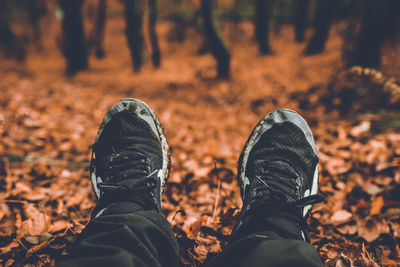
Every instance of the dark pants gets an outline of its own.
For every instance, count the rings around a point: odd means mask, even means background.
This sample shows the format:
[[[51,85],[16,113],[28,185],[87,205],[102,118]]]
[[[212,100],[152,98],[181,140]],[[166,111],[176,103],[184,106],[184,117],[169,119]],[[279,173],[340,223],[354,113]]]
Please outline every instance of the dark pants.
[[[130,214],[104,215],[92,220],[81,235],[79,240],[69,252],[66,258],[57,262],[57,266],[109,266],[113,267],[124,266],[179,266],[179,247],[173,232],[167,220],[161,215],[153,211],[140,211]],[[250,266],[254,267],[261,266],[324,266],[314,248],[309,244],[300,240],[284,239],[272,231],[256,232],[234,242],[226,249],[213,259],[209,266]]]

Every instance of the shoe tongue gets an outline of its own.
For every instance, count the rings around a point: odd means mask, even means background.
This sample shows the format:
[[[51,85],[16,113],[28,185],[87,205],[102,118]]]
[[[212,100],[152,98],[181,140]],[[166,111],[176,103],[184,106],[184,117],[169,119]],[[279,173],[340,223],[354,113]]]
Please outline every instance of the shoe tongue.
[[[128,214],[143,210],[143,207],[137,203],[125,201],[120,201],[122,202],[115,202],[110,204],[109,206],[95,212],[94,210],[93,215],[96,218],[102,215],[107,215],[124,214]]]
[[[138,151],[132,149],[126,148],[126,150],[110,154],[98,160],[99,164],[97,164],[97,175],[103,178],[103,182],[114,182],[122,185],[126,185],[124,181],[126,180],[137,179],[144,177],[148,175],[150,170],[150,165],[149,161],[146,156],[142,153]]]
[[[261,160],[256,163],[254,168],[256,171],[254,180],[257,188],[257,193],[256,198],[266,199],[270,199],[271,202],[278,201],[281,203],[297,201],[300,197],[301,178],[298,174],[287,162],[278,160],[268,161],[261,161]]]

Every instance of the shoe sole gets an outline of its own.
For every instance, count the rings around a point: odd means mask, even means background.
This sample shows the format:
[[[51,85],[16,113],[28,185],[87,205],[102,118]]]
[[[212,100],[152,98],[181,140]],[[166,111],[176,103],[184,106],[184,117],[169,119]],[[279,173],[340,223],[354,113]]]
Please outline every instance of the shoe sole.
[[[103,130],[109,121],[110,122],[113,116],[118,113],[122,111],[130,108],[134,108],[136,112],[141,113],[138,116],[147,122],[159,138],[161,143],[163,158],[163,162],[162,169],[159,171],[158,176],[160,179],[160,197],[164,189],[165,184],[168,179],[171,165],[170,154],[169,146],[161,123],[154,111],[145,103],[143,101],[131,98],[127,98],[121,100],[110,108],[106,114],[99,128],[95,141],[96,143]],[[101,182],[102,182],[100,177],[97,177],[95,173],[96,171],[94,163],[95,154],[92,149],[90,165],[90,175],[93,189],[98,200],[100,197],[100,192],[96,185]],[[145,115],[151,115],[149,117]],[[154,124],[150,123],[153,122]]]
[[[311,146],[315,154],[317,155],[316,151],[315,144],[311,130],[308,125],[306,121],[296,112],[292,110],[286,109],[280,109],[273,111],[260,120],[253,130],[248,139],[244,147],[239,159],[238,166],[238,173],[237,177],[241,192],[242,200],[243,198],[246,185],[249,184],[249,179],[245,176],[245,172],[249,155],[251,150],[254,146],[259,140],[264,132],[269,129],[275,124],[280,123],[287,121],[291,122],[301,129],[305,136],[308,142]],[[312,185],[311,190],[307,189],[304,196],[313,195],[317,193],[318,189],[318,163],[314,172]],[[312,205],[304,206],[303,215],[305,217],[311,209]]]

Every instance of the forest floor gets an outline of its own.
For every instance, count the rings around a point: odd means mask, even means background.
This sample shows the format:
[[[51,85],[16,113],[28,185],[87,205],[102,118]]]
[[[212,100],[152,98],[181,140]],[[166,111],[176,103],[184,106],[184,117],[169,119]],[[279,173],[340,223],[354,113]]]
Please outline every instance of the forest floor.
[[[91,56],[89,69],[71,78],[65,76],[63,59],[54,39],[59,29],[49,27],[49,38],[44,40],[44,50],[40,53],[31,50],[24,65],[1,59],[0,71],[0,266],[52,266],[55,260],[77,236],[88,222],[95,200],[88,174],[88,166],[90,150],[100,123],[108,108],[122,98],[131,97],[143,100],[155,110],[164,126],[172,152],[172,171],[163,196],[163,211],[167,219],[171,223],[181,245],[181,263],[197,267],[223,248],[242,205],[236,179],[236,164],[244,143],[256,123],[266,114],[277,108],[289,108],[297,110],[309,123],[314,133],[320,158],[320,192],[326,196],[327,202],[315,206],[309,220],[313,244],[327,266],[400,266],[400,120],[398,113],[387,109],[377,100],[374,113],[363,111],[342,115],[337,107],[337,98],[329,107],[320,101],[329,90],[347,82],[343,75],[341,25],[333,26],[324,54],[304,57],[302,52],[306,44],[294,43],[292,27],[283,26],[279,34],[271,33],[272,56],[260,56],[251,36],[252,30],[250,23],[245,23],[235,30],[226,26],[223,31],[233,54],[231,80],[215,80],[215,62],[210,55],[198,55],[197,51],[203,39],[194,32],[189,31],[185,43],[167,42],[169,23],[159,23],[162,57],[162,66],[155,70],[147,60],[140,73],[133,74],[121,17],[113,17],[108,20],[106,38],[106,58],[99,60]],[[382,73],[358,70],[357,77],[370,75],[400,78],[400,48],[391,44],[384,47]],[[367,103],[376,101],[370,95],[366,95]],[[235,40],[233,32],[240,37]]]

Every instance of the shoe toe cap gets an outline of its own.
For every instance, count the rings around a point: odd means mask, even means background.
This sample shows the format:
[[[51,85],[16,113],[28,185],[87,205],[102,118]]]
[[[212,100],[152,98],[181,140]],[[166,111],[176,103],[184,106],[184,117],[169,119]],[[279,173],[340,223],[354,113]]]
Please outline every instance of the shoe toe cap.
[[[146,103],[137,99],[130,98],[126,98],[121,100],[111,107],[104,118],[101,129],[112,119],[114,115],[120,112],[128,110],[130,111],[144,121],[149,125],[156,136],[159,137],[159,133],[157,129],[154,112],[151,109]]]
[[[315,145],[312,133],[310,128],[304,118],[295,111],[288,109],[277,109],[266,116],[262,128],[264,132],[271,128],[276,124],[287,122],[293,123],[295,125],[303,132],[308,142],[316,153]]]

